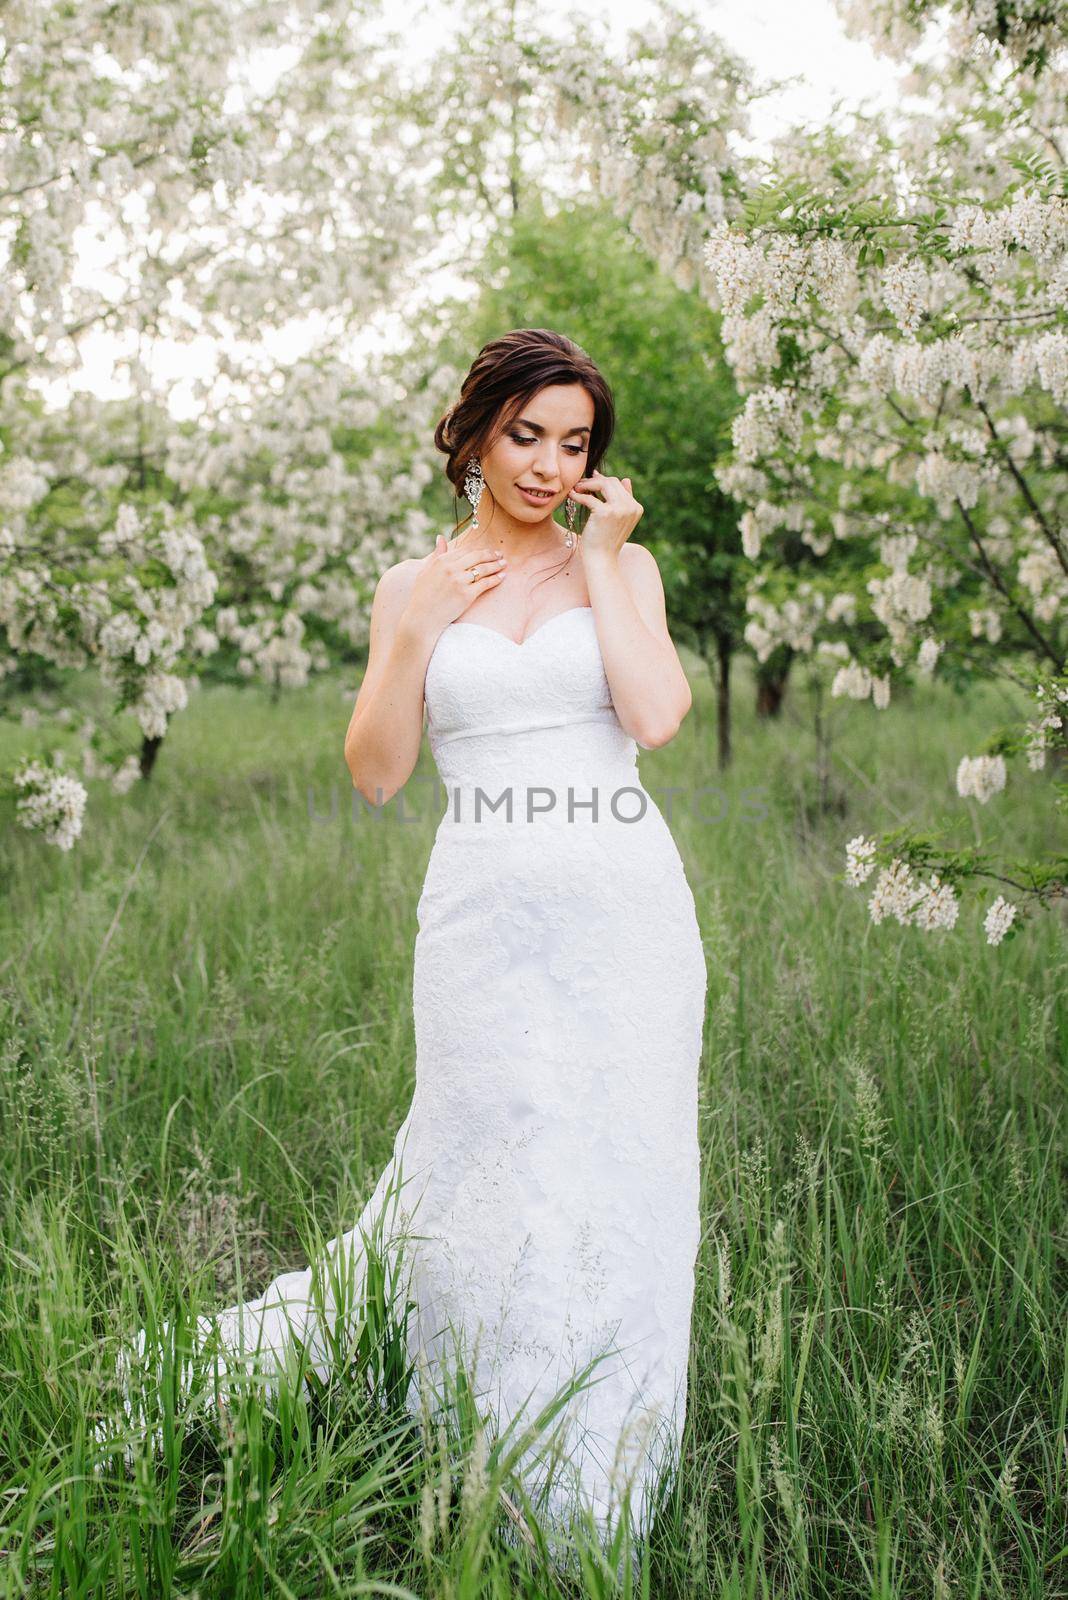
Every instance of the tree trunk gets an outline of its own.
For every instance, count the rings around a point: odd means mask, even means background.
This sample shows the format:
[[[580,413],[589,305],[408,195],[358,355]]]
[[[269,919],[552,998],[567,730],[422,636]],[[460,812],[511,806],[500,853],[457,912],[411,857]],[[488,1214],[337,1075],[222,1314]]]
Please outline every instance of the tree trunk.
[[[758,665],[756,711],[758,717],[775,717],[780,714],[788,680],[793,651],[784,652],[775,651],[767,662]]]
[[[147,780],[152,772],[162,740],[161,736],[143,736],[140,754],[140,770],[141,778]]]

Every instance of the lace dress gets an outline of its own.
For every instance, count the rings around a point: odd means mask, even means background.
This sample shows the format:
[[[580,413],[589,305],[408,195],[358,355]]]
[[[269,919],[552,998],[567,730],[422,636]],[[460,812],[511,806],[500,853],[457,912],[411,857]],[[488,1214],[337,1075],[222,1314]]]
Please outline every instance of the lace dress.
[[[453,622],[437,639],[425,679],[428,734],[445,801],[418,905],[414,958],[415,1088],[389,1161],[355,1226],[328,1246],[332,1259],[360,1262],[362,1241],[389,1205],[408,1238],[414,1411],[421,1387],[459,1354],[474,1375],[480,1405],[500,1427],[532,1417],[592,1360],[593,1372],[556,1421],[569,1465],[544,1488],[537,1455],[528,1453],[529,1483],[550,1528],[564,1527],[579,1494],[605,1529],[617,1515],[625,1485],[637,1538],[648,1526],[653,1488],[672,1478],[685,1411],[694,1268],[700,1233],[697,1087],[706,991],[705,959],[692,896],[670,829],[638,777],[635,742],[623,730],[613,708],[591,608],[578,606],[552,616],[520,644],[480,624]],[[278,1276],[259,1297],[214,1318],[225,1343],[281,1352],[292,1328],[308,1343],[312,1364],[327,1369],[323,1316],[310,1305],[310,1269]]]

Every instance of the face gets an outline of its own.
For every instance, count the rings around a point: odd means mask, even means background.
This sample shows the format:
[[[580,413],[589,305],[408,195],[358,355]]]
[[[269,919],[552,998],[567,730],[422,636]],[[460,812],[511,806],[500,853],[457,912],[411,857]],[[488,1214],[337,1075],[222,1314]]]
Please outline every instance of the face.
[[[587,474],[588,446],[594,418],[594,402],[588,391],[579,383],[546,386],[524,404],[517,419],[481,458],[483,476],[495,502],[518,522],[537,522],[551,515],[563,503],[571,487]],[[544,496],[528,496],[523,489],[545,490]]]

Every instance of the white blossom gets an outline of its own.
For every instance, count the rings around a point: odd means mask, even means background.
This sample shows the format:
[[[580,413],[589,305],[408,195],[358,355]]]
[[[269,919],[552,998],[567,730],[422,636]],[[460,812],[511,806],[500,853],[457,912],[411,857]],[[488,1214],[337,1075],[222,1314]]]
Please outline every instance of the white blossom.
[[[919,647],[917,655],[917,661],[919,670],[926,675],[931,674],[944,647],[943,643],[930,636],[924,638]]]
[[[984,921],[988,944],[995,945],[1000,943],[1015,917],[1017,909],[1015,904],[1006,900],[999,894],[988,909]]]
[[[984,638],[994,644],[1000,639],[1002,630],[1002,620],[1000,614],[991,607],[984,608],[969,608],[968,615],[973,638]]]
[[[986,804],[994,794],[1004,790],[1006,779],[1006,769],[1004,757],[1000,755],[988,756],[982,755],[974,758],[962,757],[958,765],[956,776],[957,793],[963,797],[971,796],[981,803]]]
[[[876,851],[876,842],[860,834],[847,842],[846,848],[847,858],[846,875],[848,883],[857,887],[867,879],[874,868],[874,858]]]
[[[46,840],[64,851],[69,851],[81,833],[87,794],[83,785],[71,775],[52,771],[39,761],[28,761],[15,771],[12,777],[17,788],[26,791],[16,800],[16,818],[23,826],[43,832]]]
[[[854,699],[861,700],[868,698],[872,689],[872,678],[869,670],[859,663],[853,661],[839,669],[832,681],[830,692],[832,697],[836,698],[844,696]]]

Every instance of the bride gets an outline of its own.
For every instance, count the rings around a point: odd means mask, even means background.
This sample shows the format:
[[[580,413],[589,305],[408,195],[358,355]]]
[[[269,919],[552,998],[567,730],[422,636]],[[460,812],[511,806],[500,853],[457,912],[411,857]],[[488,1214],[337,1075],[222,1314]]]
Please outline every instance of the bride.
[[[697,1089],[707,975],[692,895],[669,827],[641,783],[635,756],[674,737],[692,697],[666,625],[663,586],[654,556],[628,539],[643,514],[630,483],[598,470],[615,426],[611,393],[598,367],[572,340],[546,329],[517,329],[484,345],[434,436],[451,483],[472,501],[472,520],[452,538],[383,572],[373,599],[368,663],[343,746],[354,786],[375,805],[400,792],[418,762],[424,717],[445,800],[418,905],[414,956],[415,1088],[390,1159],[354,1228],[329,1244],[330,1258],[359,1263],[390,1202],[410,1236],[412,1405],[459,1360],[496,1429],[534,1417],[561,1391],[569,1397],[554,1423],[569,1466],[538,1502],[555,1528],[581,1499],[602,1529],[625,1507],[638,1539],[645,1537],[657,1490],[674,1475],[685,1414],[694,1266],[700,1236]],[[324,1374],[336,1301],[312,1294],[312,1268],[279,1275],[260,1296],[213,1318],[224,1345],[282,1358],[294,1332]],[[590,513],[580,537],[573,528],[579,507]],[[531,1448],[527,1482],[541,1487]]]

